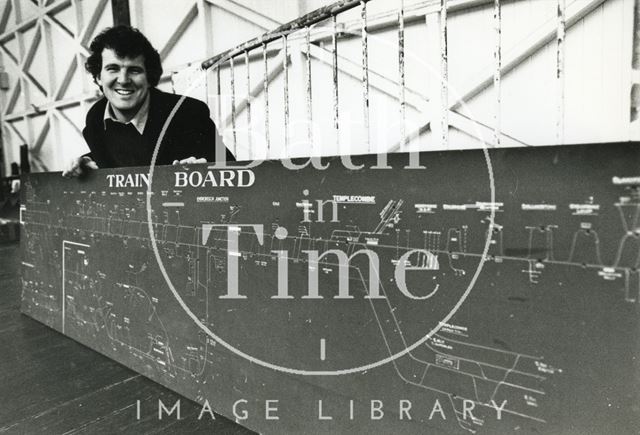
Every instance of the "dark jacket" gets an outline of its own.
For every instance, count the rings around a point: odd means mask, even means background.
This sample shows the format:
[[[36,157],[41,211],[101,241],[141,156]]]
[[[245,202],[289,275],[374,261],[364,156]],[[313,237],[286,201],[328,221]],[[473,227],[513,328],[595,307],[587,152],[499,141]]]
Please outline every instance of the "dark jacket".
[[[226,152],[227,161],[235,161],[233,155],[224,146],[216,133],[215,125],[209,117],[209,110],[207,105],[200,101],[186,96],[168,125],[160,145],[155,165],[169,165],[175,160],[180,160],[190,157],[205,158],[210,162],[215,161],[215,146],[223,147]],[[171,112],[181,99],[182,95],[170,94],[151,88],[150,93],[149,113],[142,137],[144,142],[140,145],[147,149],[148,160],[136,162],[136,166],[149,166],[154,149],[161,131]],[[105,138],[104,115],[107,100],[103,97],[92,106],[86,115],[86,124],[83,130],[83,135],[90,149],[89,155],[97,164],[99,168],[111,168],[116,166],[104,145]]]

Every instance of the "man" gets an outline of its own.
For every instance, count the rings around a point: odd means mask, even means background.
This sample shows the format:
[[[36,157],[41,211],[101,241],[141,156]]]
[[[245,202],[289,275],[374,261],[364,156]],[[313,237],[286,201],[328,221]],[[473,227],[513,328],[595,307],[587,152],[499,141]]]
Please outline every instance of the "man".
[[[159,54],[141,32],[128,26],[117,26],[105,30],[95,37],[90,46],[91,54],[84,66],[105,95],[89,109],[83,134],[91,153],[74,159],[62,174],[67,177],[79,176],[88,169],[149,165],[160,134],[174,108],[183,96],[165,93],[155,88],[162,74],[162,68]],[[224,147],[215,143],[216,127],[209,117],[209,110],[205,103],[185,96],[180,106],[168,124],[161,141],[156,160],[157,165],[184,163],[198,163],[216,160],[215,146]],[[236,160],[225,147],[222,154],[229,161]]]

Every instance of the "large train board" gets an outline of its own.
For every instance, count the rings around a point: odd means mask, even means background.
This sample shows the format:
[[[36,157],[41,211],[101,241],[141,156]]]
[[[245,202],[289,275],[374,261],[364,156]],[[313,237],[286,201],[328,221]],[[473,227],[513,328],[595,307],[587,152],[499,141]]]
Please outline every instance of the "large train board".
[[[599,145],[420,153],[421,168],[409,168],[408,154],[389,155],[386,166],[379,156],[324,159],[325,169],[310,165],[293,171],[278,160],[223,169],[205,165],[163,167],[139,168],[94,171],[84,180],[64,180],[59,173],[33,174],[23,180],[22,236],[23,274],[22,310],[30,316],[203,405],[203,418],[209,418],[208,407],[263,433],[636,433],[640,423],[640,148],[635,144]]]

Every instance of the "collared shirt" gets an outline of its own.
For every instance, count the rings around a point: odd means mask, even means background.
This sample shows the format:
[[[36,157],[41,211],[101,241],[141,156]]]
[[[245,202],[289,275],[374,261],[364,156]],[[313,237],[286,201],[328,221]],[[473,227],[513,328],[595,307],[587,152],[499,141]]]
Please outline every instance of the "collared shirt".
[[[142,135],[147,122],[149,113],[150,96],[148,93],[145,100],[136,114],[129,122],[125,123],[119,120],[113,115],[110,103],[107,102],[105,109],[103,120],[104,120],[104,127],[106,131],[107,125],[107,120],[109,120],[123,124],[129,124],[133,125],[140,135]]]

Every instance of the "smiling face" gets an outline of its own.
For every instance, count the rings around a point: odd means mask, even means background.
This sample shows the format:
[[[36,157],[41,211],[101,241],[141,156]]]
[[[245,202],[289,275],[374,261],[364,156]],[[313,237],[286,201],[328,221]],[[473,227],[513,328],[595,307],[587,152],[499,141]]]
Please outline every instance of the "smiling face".
[[[144,56],[140,55],[134,58],[118,56],[113,49],[105,48],[102,52],[102,68],[99,75],[96,79],[113,110],[114,114],[119,121],[128,122],[135,116],[147,97],[150,87],[145,66]]]

